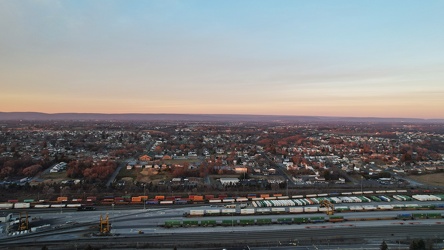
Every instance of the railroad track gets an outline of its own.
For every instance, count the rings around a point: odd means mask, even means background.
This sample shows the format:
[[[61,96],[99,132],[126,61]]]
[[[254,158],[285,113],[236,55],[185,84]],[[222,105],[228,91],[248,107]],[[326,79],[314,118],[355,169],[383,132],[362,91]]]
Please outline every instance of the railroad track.
[[[66,239],[46,241],[22,240],[13,243],[14,247],[49,246],[84,246],[88,245],[102,247],[138,247],[168,247],[172,246],[191,247],[202,247],[225,246],[248,244],[252,245],[285,244],[298,242],[303,243],[319,244],[323,242],[345,242],[353,240],[355,242],[361,238],[361,241],[374,240],[380,238],[385,239],[394,238],[398,239],[419,238],[429,238],[440,239],[444,238],[444,225],[413,225],[409,226],[391,226],[357,227],[349,228],[345,227],[340,230],[336,228],[317,228],[301,230],[299,229],[293,229],[262,231],[247,231],[225,232],[174,233],[138,235],[121,237],[115,236],[87,237],[76,239]],[[8,246],[1,242],[0,246]]]

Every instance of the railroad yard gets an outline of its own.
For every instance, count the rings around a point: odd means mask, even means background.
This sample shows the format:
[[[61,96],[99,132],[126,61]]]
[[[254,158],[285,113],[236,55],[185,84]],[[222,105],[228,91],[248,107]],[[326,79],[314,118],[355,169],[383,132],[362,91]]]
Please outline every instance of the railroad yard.
[[[86,206],[81,204],[49,204],[49,206],[35,206],[40,204],[22,202],[17,207],[13,206],[1,212],[12,214],[10,222],[1,224],[4,232],[0,239],[0,245],[4,247],[22,247],[39,249],[43,246],[60,247],[69,243],[81,247],[89,245],[104,247],[111,243],[115,247],[129,248],[139,246],[156,248],[181,247],[202,248],[247,245],[281,244],[286,245],[313,245],[313,240],[320,244],[336,244],[345,243],[368,244],[382,239],[401,244],[411,238],[420,237],[434,240],[438,245],[444,238],[444,196],[440,194],[410,194],[403,190],[393,190],[389,192],[360,192],[337,194],[333,196],[326,194],[314,194],[301,197],[272,196],[264,197],[227,197],[216,202],[210,201],[181,204],[158,204],[109,205]],[[332,206],[332,212],[319,204],[327,200]],[[209,233],[212,237],[203,237]]]

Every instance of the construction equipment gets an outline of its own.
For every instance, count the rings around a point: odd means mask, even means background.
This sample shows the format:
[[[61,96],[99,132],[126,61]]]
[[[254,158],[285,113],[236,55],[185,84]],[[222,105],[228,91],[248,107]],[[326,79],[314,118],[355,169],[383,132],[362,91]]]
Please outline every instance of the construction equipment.
[[[327,211],[326,209],[326,214],[329,215],[333,215],[334,213],[334,206],[329,200],[325,199],[320,202],[320,207],[326,207]]]
[[[28,213],[26,212],[20,212],[19,215],[19,220],[18,231],[25,231],[29,229]]]
[[[111,225],[109,221],[109,217],[107,213],[105,218],[103,218],[101,214],[100,217],[100,224],[99,229],[100,227],[100,233],[103,234],[109,234],[110,232]]]

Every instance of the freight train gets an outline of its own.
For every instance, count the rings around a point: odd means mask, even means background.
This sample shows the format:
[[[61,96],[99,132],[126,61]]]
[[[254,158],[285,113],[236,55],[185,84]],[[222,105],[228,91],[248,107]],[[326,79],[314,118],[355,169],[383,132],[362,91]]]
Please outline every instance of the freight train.
[[[346,218],[343,216],[315,216],[309,217],[265,218],[254,218],[232,219],[224,219],[220,220],[212,219],[192,220],[188,219],[182,220],[166,220],[163,225],[165,228],[184,227],[196,227],[233,226],[267,225],[278,224],[311,224],[328,222],[333,223],[351,221],[364,221],[384,219],[403,220],[435,219],[439,219],[443,218],[442,213],[403,213],[394,217],[380,218]]]
[[[200,226],[202,227],[225,226],[239,226],[260,225],[283,224],[302,224],[332,222],[341,222],[345,221],[344,216],[332,216],[328,217],[320,216],[316,216],[312,217],[288,218],[268,218],[246,219],[240,219],[208,220],[166,220],[163,226],[167,228],[180,227],[196,227]]]
[[[314,194],[287,196],[280,194],[249,194],[245,197],[229,197],[226,195],[219,195],[216,197],[213,195],[189,195],[188,197],[155,195],[151,197],[147,196],[131,196],[129,195],[117,197],[111,196],[100,197],[90,196],[82,199],[78,198],[68,199],[68,197],[59,197],[54,201],[26,199],[22,201],[16,200],[9,200],[0,204],[0,209],[7,209],[46,208],[53,208],[68,207],[77,208],[83,204],[90,205],[127,205],[136,204],[157,205],[173,205],[196,204],[244,204],[249,203],[256,207],[304,206],[319,204],[322,200],[327,199],[333,204],[348,203],[368,203],[373,201],[378,202],[390,202],[395,200],[402,201],[410,201],[414,200],[421,201],[435,201],[444,200],[444,194],[417,194],[410,196],[404,195],[408,190],[391,190],[387,191],[373,191]],[[357,206],[351,209],[372,210],[371,206],[363,207]],[[395,208],[390,208],[388,204],[386,209],[397,209]]]
[[[189,210],[189,212],[185,212],[182,216],[186,217],[221,216],[244,215],[264,215],[287,214],[302,214],[326,212],[326,207],[310,206],[305,207],[268,207],[246,208],[242,209],[228,208],[217,209],[219,208]],[[395,210],[393,211],[414,210],[444,210],[444,204],[429,205],[409,204],[404,205],[388,205],[366,206],[335,206],[335,212],[348,212],[371,211],[388,211]]]

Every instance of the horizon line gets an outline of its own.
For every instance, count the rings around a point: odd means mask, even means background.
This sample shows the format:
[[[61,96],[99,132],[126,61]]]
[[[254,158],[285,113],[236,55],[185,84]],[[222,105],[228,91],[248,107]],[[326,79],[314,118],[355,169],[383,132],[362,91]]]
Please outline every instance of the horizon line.
[[[249,116],[278,117],[289,117],[287,118],[296,117],[330,118],[359,119],[404,119],[427,120],[444,120],[444,118],[431,118],[409,117],[391,117],[369,116],[340,116],[318,115],[300,115],[278,114],[241,114],[219,113],[136,113],[131,112],[125,113],[117,113],[95,112],[59,112],[55,113],[36,111],[0,111],[0,113],[9,114],[24,114],[29,113],[48,115],[60,115],[64,114],[81,115],[168,115],[172,116],[177,115],[203,116]]]

